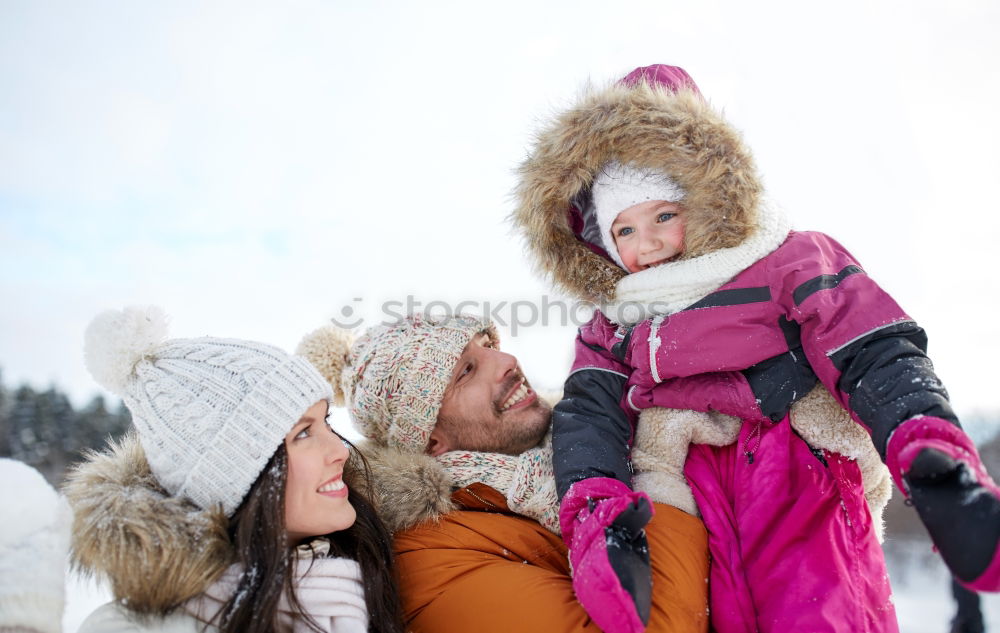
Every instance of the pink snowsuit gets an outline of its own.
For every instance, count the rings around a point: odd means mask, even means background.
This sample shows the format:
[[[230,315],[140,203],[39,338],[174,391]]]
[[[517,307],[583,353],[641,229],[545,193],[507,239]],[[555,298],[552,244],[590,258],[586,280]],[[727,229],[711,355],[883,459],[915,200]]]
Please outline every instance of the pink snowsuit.
[[[634,412],[653,406],[721,412],[744,420],[737,444],[723,447],[693,445],[684,471],[710,534],[712,626],[718,631],[896,631],[897,627],[881,546],[877,542],[857,463],[830,452],[815,452],[793,431],[784,405],[810,391],[818,376],[846,407],[848,398],[837,388],[841,373],[836,366],[836,351],[857,338],[874,332],[919,334],[919,329],[839,244],[821,233],[792,233],[784,244],[695,305],[655,322],[647,319],[633,328],[617,327],[600,313],[580,330],[574,372],[593,370],[628,375],[622,406]]]

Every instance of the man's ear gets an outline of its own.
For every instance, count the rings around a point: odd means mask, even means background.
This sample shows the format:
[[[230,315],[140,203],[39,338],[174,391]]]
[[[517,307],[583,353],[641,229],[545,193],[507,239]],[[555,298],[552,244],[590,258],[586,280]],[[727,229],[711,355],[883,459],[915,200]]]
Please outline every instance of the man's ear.
[[[443,432],[440,425],[436,425],[429,438],[426,453],[432,457],[436,457],[446,452],[454,450],[445,432]]]

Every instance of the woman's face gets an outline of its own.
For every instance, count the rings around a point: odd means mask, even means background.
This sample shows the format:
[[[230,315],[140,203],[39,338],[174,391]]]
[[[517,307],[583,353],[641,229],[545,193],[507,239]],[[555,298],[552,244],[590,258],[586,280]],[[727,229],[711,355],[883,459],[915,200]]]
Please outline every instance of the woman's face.
[[[342,479],[343,469],[349,454],[348,449],[343,441],[327,424],[328,401],[321,400],[309,408],[284,439],[288,460],[285,496],[285,526],[290,539],[295,544],[307,538],[346,529],[355,523],[356,512],[348,500],[348,488]]]

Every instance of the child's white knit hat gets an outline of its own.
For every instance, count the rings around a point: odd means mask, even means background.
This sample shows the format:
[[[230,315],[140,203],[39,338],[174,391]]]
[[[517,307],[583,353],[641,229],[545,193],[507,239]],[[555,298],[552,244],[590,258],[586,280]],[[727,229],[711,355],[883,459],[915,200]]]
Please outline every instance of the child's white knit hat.
[[[100,384],[123,398],[138,431],[151,471],[161,485],[172,495],[185,497],[204,509],[220,504],[226,516],[232,516],[288,432],[310,406],[321,400],[332,400],[332,388],[305,358],[290,355],[279,348],[257,342],[209,337],[166,340],[166,318],[161,308],[130,308],[98,314],[85,333],[85,358],[88,369]]]
[[[72,513],[65,499],[55,491],[35,469],[17,460],[0,459],[0,504],[6,516],[0,523],[0,630],[34,631],[40,633],[59,633],[62,629],[65,592],[65,577],[72,519]]]
[[[602,167],[592,185],[592,206],[600,231],[602,246],[620,267],[625,268],[617,249],[611,230],[612,225],[618,214],[632,206],[652,200],[661,200],[669,202],[677,202],[683,199],[685,191],[665,173],[654,169],[625,165],[617,161],[610,161]]]

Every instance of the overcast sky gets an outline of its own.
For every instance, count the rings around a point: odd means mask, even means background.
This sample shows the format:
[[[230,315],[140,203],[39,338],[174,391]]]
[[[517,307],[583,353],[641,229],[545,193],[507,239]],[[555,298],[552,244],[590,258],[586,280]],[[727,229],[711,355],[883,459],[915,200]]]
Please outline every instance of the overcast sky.
[[[930,353],[960,412],[1000,411],[997,273],[1000,76],[1000,5],[990,1],[805,3],[801,2],[334,2],[60,2],[0,0],[0,364],[4,384],[58,385],[80,402],[99,391],[82,366],[81,335],[92,315],[107,307],[153,302],[167,308],[176,337],[209,334],[261,339],[292,349],[303,334],[333,316],[380,321],[384,301],[540,301],[547,292],[508,227],[514,172],[540,123],[572,101],[587,80],[603,86],[639,65],[662,62],[686,67],[705,94],[746,135],[772,198],[783,206],[797,228],[824,230],[844,243],[930,334]],[[575,326],[550,324],[505,331],[505,347],[517,354],[536,385],[558,388],[568,370]]]

